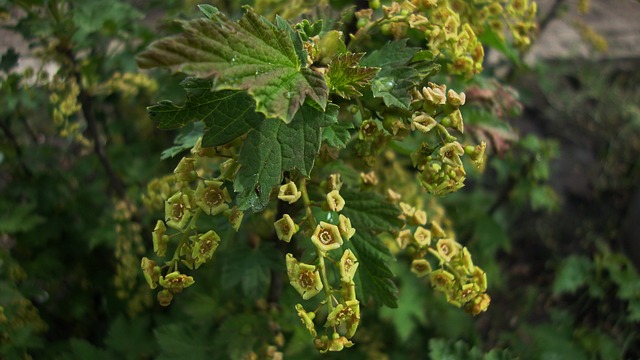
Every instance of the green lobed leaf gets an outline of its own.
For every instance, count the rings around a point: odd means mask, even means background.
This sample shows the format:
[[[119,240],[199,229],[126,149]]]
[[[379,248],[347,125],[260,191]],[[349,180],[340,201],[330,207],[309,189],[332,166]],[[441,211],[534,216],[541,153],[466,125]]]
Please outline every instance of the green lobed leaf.
[[[170,324],[159,326],[154,329],[154,336],[160,350],[160,354],[156,359],[166,360],[183,359],[186,353],[190,359],[198,360],[203,359],[211,359],[211,353],[214,347],[210,344],[211,340],[207,338],[207,333],[203,331],[199,331],[186,323],[170,323]]]
[[[591,277],[591,273],[594,267],[593,262],[587,257],[576,255],[572,255],[564,259],[559,269],[556,273],[556,277],[552,289],[553,293],[556,295],[564,293],[575,293],[576,290],[587,283]]]
[[[404,225],[404,221],[399,218],[401,211],[396,205],[389,202],[380,194],[373,192],[359,192],[344,190],[340,192],[346,203],[342,213],[350,219],[353,225],[358,231],[392,231],[397,230]]]
[[[113,322],[110,327],[107,335],[104,341],[110,350],[118,352],[119,358],[124,359],[138,359],[150,356],[156,349],[156,345],[150,330],[150,317],[140,317],[133,321],[128,320],[124,315],[119,315]]]
[[[251,8],[247,8],[245,15],[237,22],[232,21],[220,13],[209,11],[211,19],[198,19],[182,23],[184,33],[156,41],[137,57],[140,68],[170,67],[198,77],[213,77],[215,90],[245,90],[256,100],[256,111],[262,113],[268,118],[278,118],[288,123],[292,121],[297,111],[308,97],[324,110],[327,104],[328,88],[322,74],[309,68],[303,67],[297,53],[290,31],[281,29],[255,13]]]
[[[454,341],[434,338],[429,341],[429,359],[434,360],[456,360],[460,359],[477,360],[483,360],[483,353],[475,347],[470,348],[464,341],[460,340],[454,343]]]
[[[354,96],[363,96],[357,89],[367,86],[372,79],[373,79],[380,69],[372,67],[364,67],[358,65],[364,54],[365,53],[348,53],[339,55],[331,61],[328,66],[328,70],[326,74],[328,86],[331,91],[346,99],[350,99]]]
[[[351,135],[349,129],[355,128],[352,123],[344,124],[346,123],[337,123],[323,129],[322,140],[328,144],[328,145],[339,149],[346,148],[347,143],[351,140]]]
[[[266,295],[270,280],[270,270],[275,269],[280,269],[282,267],[281,254],[270,244],[265,243],[258,248],[251,248],[243,244],[235,247],[224,254],[223,261],[222,277],[224,278],[223,287],[228,289],[241,284],[242,291],[248,300],[255,300]]]
[[[359,264],[356,283],[360,294],[359,298],[363,299],[365,303],[372,299],[376,305],[380,306],[385,305],[392,308],[398,308],[397,298],[398,290],[393,280],[395,276],[389,267],[388,263],[396,260],[381,239],[362,228],[356,229],[356,233],[349,242],[345,242],[346,246],[352,250],[358,259]]]
[[[305,104],[296,115],[290,125],[270,118],[263,121],[251,131],[242,146],[238,162],[241,166],[234,182],[234,188],[238,195],[236,199],[238,207],[242,210],[251,209],[256,212],[264,209],[268,203],[271,189],[281,182],[283,172],[297,169],[303,176],[309,176],[320,148],[322,128],[337,122],[338,107],[334,105],[328,106],[326,113],[312,106]]]
[[[176,129],[194,121],[203,121],[206,126],[203,136],[203,147],[224,145],[247,132],[254,126],[264,119],[260,114],[256,113],[254,101],[245,92],[228,90],[218,91],[212,91],[212,80],[188,78],[181,83],[186,92],[186,102],[181,106],[176,105],[169,101],[162,101],[156,105],[148,107],[148,112],[153,119],[158,122],[161,129]]]
[[[386,106],[393,106],[404,109],[409,109],[411,101],[411,95],[410,90],[418,84],[420,80],[420,73],[413,67],[408,65],[419,49],[417,48],[410,48],[406,46],[406,40],[397,40],[386,44],[381,48],[373,52],[364,58],[360,63],[361,66],[378,67],[382,69],[380,71],[372,82],[372,90],[374,97],[382,98]]]
[[[193,122],[188,126],[181,129],[181,133],[177,135],[174,141],[174,146],[168,148],[161,153],[161,159],[164,160],[168,158],[173,157],[181,153],[194,147],[198,140],[204,133],[204,124],[201,122]]]

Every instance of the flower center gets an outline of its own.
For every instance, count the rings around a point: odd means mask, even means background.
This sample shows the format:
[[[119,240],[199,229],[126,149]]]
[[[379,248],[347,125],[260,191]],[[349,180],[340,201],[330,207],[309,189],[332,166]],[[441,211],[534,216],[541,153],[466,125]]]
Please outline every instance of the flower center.
[[[333,241],[333,237],[331,233],[327,230],[322,230],[319,234],[319,236],[320,242],[324,244],[325,245],[331,244]]]
[[[222,195],[220,191],[217,189],[209,188],[205,193],[204,197],[207,204],[211,206],[216,206],[222,203],[223,201]]]
[[[299,276],[300,283],[302,287],[306,288],[310,288],[314,287],[315,283],[315,277],[313,272],[308,270],[304,271],[302,271]]]
[[[174,218],[179,220],[182,219],[182,218],[184,214],[184,205],[181,203],[177,203],[172,205],[172,215]]]

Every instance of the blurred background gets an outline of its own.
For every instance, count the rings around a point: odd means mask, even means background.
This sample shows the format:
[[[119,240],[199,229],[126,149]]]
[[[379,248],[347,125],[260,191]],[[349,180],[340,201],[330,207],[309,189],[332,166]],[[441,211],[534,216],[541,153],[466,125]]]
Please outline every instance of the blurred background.
[[[131,1],[0,0],[0,325],[0,359],[52,358],[113,359],[172,359],[249,358],[260,340],[275,345],[288,358],[317,358],[295,315],[273,314],[259,298],[241,299],[240,283],[220,290],[219,278],[224,271],[213,266],[207,277],[168,309],[157,305],[139,270],[140,258],[150,251],[152,227],[162,210],[147,206],[151,180],[171,173],[179,159],[164,151],[173,145],[176,132],[158,131],[146,113],[146,106],[161,98],[180,99],[179,78],[162,72],[139,72],[133,57],[151,41],[176,29],[166,18],[192,18],[197,16],[194,1]],[[331,357],[409,359],[419,358],[446,359],[640,359],[640,352],[640,96],[640,2],[630,0],[539,0],[538,37],[520,56],[511,48],[487,48],[483,80],[466,85],[467,96],[488,94],[493,117],[473,123],[473,114],[464,114],[471,132],[482,133],[491,140],[488,164],[482,173],[471,173],[466,187],[442,201],[461,241],[488,273],[492,303],[488,311],[474,318],[450,306],[399,262],[394,268],[400,286],[399,309],[368,309],[354,348]],[[237,2],[214,4],[227,11],[240,9]],[[280,318],[278,329],[269,319]]]

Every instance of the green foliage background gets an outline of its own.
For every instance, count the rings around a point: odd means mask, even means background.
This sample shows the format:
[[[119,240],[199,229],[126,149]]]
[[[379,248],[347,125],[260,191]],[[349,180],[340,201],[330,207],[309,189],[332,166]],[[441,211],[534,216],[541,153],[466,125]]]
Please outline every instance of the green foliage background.
[[[121,74],[140,74],[134,57],[162,33],[174,33],[175,23],[154,21],[163,17],[194,18],[194,4],[175,1],[0,1],[3,27],[23,38],[31,46],[25,54],[8,47],[0,62],[0,127],[0,358],[181,359],[244,358],[263,343],[277,344],[287,358],[319,358],[293,311],[281,311],[262,300],[268,288],[270,269],[282,269],[278,250],[266,243],[254,249],[241,242],[223,242],[211,267],[201,273],[197,283],[168,309],[156,304],[139,271],[139,259],[151,245],[151,230],[158,213],[144,207],[141,198],[149,181],[172,171],[178,159],[171,157],[196,143],[188,127],[176,132],[160,132],[146,113],[146,105],[167,98],[181,100],[180,80],[160,71],[129,79]],[[586,61],[580,64],[542,63],[531,69],[516,68],[513,77],[499,80],[523,90],[524,119],[506,126],[481,108],[464,115],[475,126],[510,144],[494,155],[484,174],[474,174],[465,189],[443,200],[461,240],[488,272],[492,302],[488,312],[474,319],[447,304],[399,260],[390,268],[360,270],[365,285],[394,274],[396,283],[376,284],[392,292],[398,289],[397,308],[367,308],[356,347],[331,357],[412,359],[417,358],[448,359],[630,359],[639,357],[640,283],[637,267],[640,254],[630,243],[637,234],[633,230],[640,179],[637,155],[640,151],[640,97],[638,72],[615,63],[605,67]],[[379,217],[371,219],[365,198],[345,194],[354,223],[377,225],[389,215],[379,208]],[[83,110],[57,123],[52,114],[63,105],[50,94],[63,97],[71,93]],[[183,111],[171,102],[152,106],[161,127],[172,129],[174,113]],[[567,168],[577,164],[594,172],[586,189],[566,180]],[[296,293],[286,286],[279,304],[282,309],[294,309]],[[43,67],[25,71],[20,61],[35,53]],[[211,130],[208,144],[223,143],[234,135]],[[324,139],[334,146],[345,145],[338,126]],[[42,70],[59,73],[62,88],[52,88]],[[215,104],[197,110],[213,116],[204,126],[216,130]],[[355,251],[367,256],[390,256],[380,249],[358,248],[354,241]],[[275,104],[264,112],[274,111],[293,124],[298,120]],[[239,1],[216,5],[230,13],[239,14]],[[187,86],[187,102],[198,97],[198,83]],[[571,155],[575,150],[592,157],[589,163],[581,163]],[[479,80],[488,83],[498,77],[490,67]],[[495,47],[515,62],[516,49]],[[256,126],[256,118],[236,118],[247,128]],[[260,208],[260,199],[246,198],[246,207]],[[397,299],[381,297],[376,301],[393,307]],[[533,131],[526,119],[543,119]],[[400,101],[390,92],[384,102]],[[229,96],[245,96],[230,89]],[[518,137],[508,139],[513,127]]]

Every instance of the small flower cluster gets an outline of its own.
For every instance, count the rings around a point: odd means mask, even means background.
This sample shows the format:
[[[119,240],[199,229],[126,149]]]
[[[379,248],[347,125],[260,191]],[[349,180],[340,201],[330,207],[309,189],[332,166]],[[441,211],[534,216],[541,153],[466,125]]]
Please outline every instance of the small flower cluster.
[[[199,174],[198,159],[204,159],[200,155],[206,156],[217,153],[215,149],[202,149],[199,141],[192,151],[197,157],[183,157],[175,169],[172,177],[154,180],[149,185],[148,193],[144,200],[151,205],[158,203],[160,197],[164,197],[164,205],[165,215],[164,220],[158,220],[152,234],[154,251],[160,259],[166,256],[172,238],[179,238],[178,242],[175,246],[173,255],[163,266],[145,256],[142,260],[141,265],[147,284],[154,290],[159,284],[163,289],[158,294],[157,299],[161,305],[167,306],[172,302],[173,296],[194,283],[194,278],[181,273],[178,269],[179,263],[191,270],[198,268],[212,259],[221,239],[215,230],[198,231],[197,220],[202,214],[210,216],[225,216],[233,229],[237,231],[243,219],[243,213],[235,207],[230,207],[232,199],[225,183],[226,175],[233,167],[229,160],[219,166],[221,174],[218,178],[202,179]],[[174,230],[172,235],[167,234],[169,229]]]
[[[486,294],[487,286],[486,273],[479,267],[474,265],[468,249],[457,242],[453,236],[453,231],[443,229],[444,214],[442,209],[435,206],[430,207],[436,212],[427,227],[427,215],[425,211],[417,209],[409,204],[400,202],[400,206],[403,212],[401,216],[406,222],[407,226],[397,234],[396,241],[400,249],[406,249],[412,260],[411,271],[419,277],[429,276],[429,280],[435,289],[444,293],[448,302],[455,306],[463,308],[466,312],[476,315],[488,308],[491,298]],[[432,263],[437,262],[438,269],[433,270]],[[432,258],[431,262],[424,257],[429,254]]]
[[[342,214],[338,215],[338,225],[321,221],[316,224],[316,219],[311,216],[308,197],[304,202],[309,214],[305,223],[314,229],[310,239],[316,249],[316,260],[313,265],[301,262],[291,254],[286,255],[287,273],[290,283],[304,300],[310,300],[324,290],[325,298],[320,304],[326,305],[326,314],[323,310],[325,306],[321,306],[313,311],[307,311],[302,304],[297,304],[295,308],[303,324],[314,338],[314,345],[320,352],[339,351],[354,344],[349,340],[354,336],[360,321],[360,302],[356,299],[354,278],[359,264],[355,254],[349,249],[343,250],[339,261],[332,260],[332,255],[341,252],[344,241],[353,238],[356,230],[352,228],[350,219]],[[328,192],[322,205],[323,209],[333,213],[338,213],[344,209],[345,201],[339,193],[339,178],[334,176],[330,182],[332,190]],[[279,238],[288,243],[299,227],[287,213],[274,224]],[[294,183],[291,182],[280,187],[279,200],[294,202],[301,197]],[[340,286],[332,286],[327,277],[327,263],[337,264]],[[324,327],[331,333],[319,336],[314,320],[318,319],[321,312],[325,316]]]
[[[374,165],[377,157],[382,150],[388,144],[390,137],[385,133],[384,124],[375,119],[363,120],[359,128],[358,135],[358,142],[356,142],[355,147],[356,153],[370,166]]]
[[[464,105],[466,98],[464,93],[458,93],[451,89],[447,91],[446,86],[430,83],[420,91],[414,90],[412,106],[416,111],[413,116],[410,128],[434,139],[433,134],[437,134],[437,142],[425,141],[411,156],[414,166],[420,171],[419,180],[422,186],[430,193],[436,195],[443,195],[456,191],[462,187],[466,178],[466,172],[462,163],[461,157],[467,153],[477,167],[481,167],[484,156],[485,143],[483,143],[476,147],[465,148],[449,133],[448,128],[462,133],[464,129],[464,123],[459,107]],[[439,122],[436,118],[440,118]]]
[[[67,79],[60,76],[54,76],[53,80],[49,83],[50,92],[49,100],[53,107],[53,111],[52,115],[54,124],[59,130],[60,136],[71,139],[87,147],[91,145],[91,141],[83,135],[84,127],[78,120],[74,120],[81,109],[81,104],[77,101],[81,90],[75,78],[71,78]]]
[[[439,2],[439,6],[447,6],[454,10],[459,15],[460,19],[464,24],[468,24],[476,34],[482,34],[485,30],[485,26],[488,26],[504,41],[507,33],[508,32],[511,36],[514,46],[521,50],[525,49],[530,45],[536,31],[535,15],[537,11],[537,5],[534,1],[528,0],[495,0],[477,1],[471,2],[463,0],[445,0]]]

